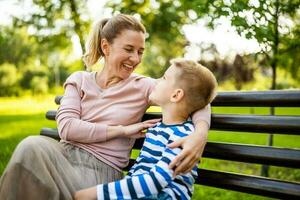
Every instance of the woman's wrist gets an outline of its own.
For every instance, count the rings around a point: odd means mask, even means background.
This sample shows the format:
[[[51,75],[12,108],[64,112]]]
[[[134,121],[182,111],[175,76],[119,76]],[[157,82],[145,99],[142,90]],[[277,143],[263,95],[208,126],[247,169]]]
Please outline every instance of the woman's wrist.
[[[112,139],[117,137],[121,137],[125,136],[125,132],[126,134],[124,126],[120,125],[116,125],[118,126],[108,126],[107,131],[107,139]]]
[[[121,125],[116,126],[118,127],[118,131],[120,132],[120,136],[125,136],[126,135],[125,126]]]

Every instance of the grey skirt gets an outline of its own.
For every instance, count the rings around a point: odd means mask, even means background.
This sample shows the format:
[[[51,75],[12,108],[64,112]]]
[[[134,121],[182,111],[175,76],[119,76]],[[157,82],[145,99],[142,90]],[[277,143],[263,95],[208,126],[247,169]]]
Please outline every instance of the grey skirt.
[[[13,200],[18,199],[27,200],[44,200],[48,199],[54,200],[58,199],[71,200],[75,191],[85,188],[91,187],[101,183],[105,183],[117,180],[123,178],[123,173],[102,162],[89,153],[84,150],[67,143],[59,142],[50,138],[42,136],[30,136],[19,143],[12,156],[10,161],[5,170],[0,180],[0,200]]]

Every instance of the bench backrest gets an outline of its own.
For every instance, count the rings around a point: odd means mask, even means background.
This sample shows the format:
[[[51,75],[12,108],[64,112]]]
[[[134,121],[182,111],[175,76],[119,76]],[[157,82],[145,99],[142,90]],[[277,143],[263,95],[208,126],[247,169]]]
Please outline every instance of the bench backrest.
[[[204,185],[271,197],[286,199],[300,199],[300,183],[267,178],[259,176],[254,176],[199,168],[196,184]],[[300,168],[300,149],[284,148],[254,145],[218,142],[208,142],[205,148],[203,156],[209,158],[260,164],[293,168]],[[256,115],[242,114],[212,114],[211,129],[216,130],[242,132],[251,132],[254,134],[262,133],[296,135],[300,135],[300,116]],[[283,90],[273,91],[245,92],[220,92],[212,104],[213,107],[221,106],[224,107],[230,106],[231,107],[300,107],[300,90],[283,91]],[[59,139],[57,129],[43,128],[40,135],[44,135]],[[161,113],[146,113],[142,120],[157,118],[161,117]],[[55,120],[56,111],[48,111],[46,117],[51,120]],[[140,149],[143,143],[143,139],[138,139],[133,148]],[[58,105],[62,96],[58,96],[55,100]],[[135,162],[131,159],[128,168]]]

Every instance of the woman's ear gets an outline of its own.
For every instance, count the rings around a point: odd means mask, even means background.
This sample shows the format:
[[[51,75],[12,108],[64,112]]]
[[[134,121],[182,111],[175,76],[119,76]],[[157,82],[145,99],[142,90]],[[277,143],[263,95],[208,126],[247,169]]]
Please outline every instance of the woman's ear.
[[[178,102],[182,100],[184,96],[184,92],[183,89],[175,89],[173,93],[172,94],[171,99],[170,97],[170,101],[174,103]]]
[[[104,55],[104,56],[108,56],[109,54],[109,48],[110,46],[108,41],[106,41],[108,40],[104,38],[102,39],[101,40],[101,49]]]

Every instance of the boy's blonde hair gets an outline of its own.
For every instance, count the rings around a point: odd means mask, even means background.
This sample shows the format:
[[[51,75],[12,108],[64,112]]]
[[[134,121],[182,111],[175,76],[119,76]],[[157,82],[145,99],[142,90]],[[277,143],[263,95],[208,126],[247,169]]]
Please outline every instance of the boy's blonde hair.
[[[184,90],[186,99],[186,108],[189,113],[191,113],[199,109],[203,108],[207,105],[212,102],[216,95],[217,87],[217,82],[215,77],[209,69],[194,61],[180,58],[175,59],[171,60],[171,64],[180,69],[179,73],[177,75],[176,80],[176,84]]]

